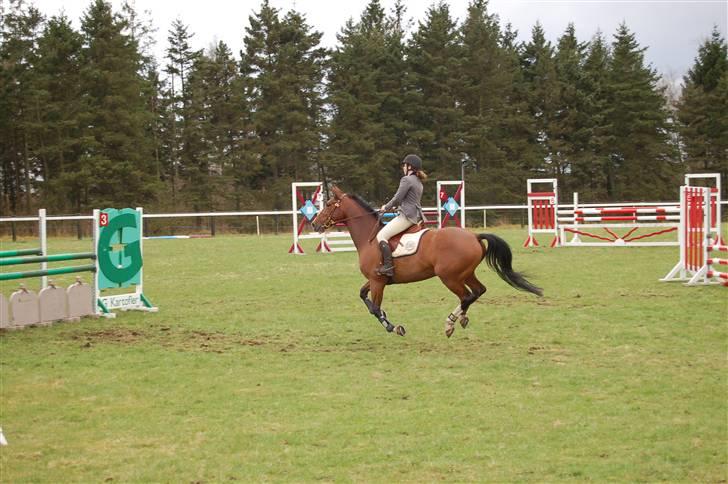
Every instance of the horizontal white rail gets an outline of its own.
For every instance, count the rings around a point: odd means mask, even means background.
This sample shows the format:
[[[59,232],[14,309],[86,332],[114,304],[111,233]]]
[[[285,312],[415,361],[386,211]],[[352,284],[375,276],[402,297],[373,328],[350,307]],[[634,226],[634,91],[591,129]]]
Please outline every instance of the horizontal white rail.
[[[258,211],[236,212],[204,212],[196,213],[192,212],[184,213],[160,214],[144,214],[144,218],[173,218],[180,217],[178,218],[191,217],[222,217],[245,216],[281,215],[292,215],[293,211],[289,210],[287,211]]]
[[[280,215],[289,217],[293,212],[289,210],[274,210],[270,211],[211,212],[157,213],[143,213],[144,219],[161,218],[219,217],[264,216]],[[622,202],[620,203],[579,204],[579,208],[600,207],[654,207],[675,204],[680,202]],[[527,210],[527,205],[472,205],[464,207],[466,211],[508,210]],[[55,216],[47,216],[45,220],[54,221],[92,220],[92,215],[59,215]],[[37,216],[19,216],[17,217],[0,217],[0,223],[17,222],[31,222],[40,220]],[[423,211],[428,212],[436,211],[437,207],[423,207]],[[573,204],[565,204],[559,203],[560,208],[573,208]],[[721,201],[721,205],[728,205],[728,200]]]

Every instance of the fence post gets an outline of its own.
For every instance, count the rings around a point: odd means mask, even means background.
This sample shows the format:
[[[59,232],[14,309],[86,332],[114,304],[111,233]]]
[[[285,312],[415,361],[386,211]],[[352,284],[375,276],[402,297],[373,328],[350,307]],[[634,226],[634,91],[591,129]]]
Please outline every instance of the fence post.
[[[39,236],[40,242],[41,256],[47,256],[47,232],[46,213],[46,209],[39,209]],[[48,286],[48,278],[45,274],[41,278],[41,288],[44,289]],[[40,268],[42,272],[47,270],[47,261],[42,261]]]
[[[210,219],[210,225],[211,235],[213,238],[216,234],[216,228],[215,221],[215,217],[211,216]]]
[[[260,224],[259,217],[260,216],[256,215],[256,225],[257,235],[260,236]]]

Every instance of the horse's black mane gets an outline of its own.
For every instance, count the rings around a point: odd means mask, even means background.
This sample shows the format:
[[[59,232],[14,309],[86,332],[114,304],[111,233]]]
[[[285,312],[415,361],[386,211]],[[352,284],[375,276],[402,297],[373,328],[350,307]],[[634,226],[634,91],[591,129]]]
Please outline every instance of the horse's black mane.
[[[378,211],[374,208],[370,204],[357,194],[349,194],[348,196],[353,200],[359,204],[362,208],[372,215],[377,215]]]

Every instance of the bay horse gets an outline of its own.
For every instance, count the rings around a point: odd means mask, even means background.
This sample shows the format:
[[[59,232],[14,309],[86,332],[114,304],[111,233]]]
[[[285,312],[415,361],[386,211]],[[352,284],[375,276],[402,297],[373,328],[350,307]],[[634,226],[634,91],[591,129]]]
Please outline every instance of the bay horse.
[[[333,196],[312,221],[312,225],[317,232],[322,233],[340,222],[346,225],[358,252],[360,271],[368,280],[360,290],[360,296],[371,314],[375,316],[386,330],[404,336],[406,331],[402,325],[393,325],[381,308],[385,286],[389,284],[402,284],[425,280],[437,275],[445,286],[459,298],[460,303],[445,320],[445,333],[448,338],[454,333],[456,321],[464,328],[468,325],[469,320],[466,314],[470,305],[486,292],[486,287],[475,277],[475,271],[484,258],[489,267],[502,279],[514,288],[542,296],[542,290],[525,279],[523,275],[512,270],[512,253],[508,244],[501,238],[492,234],[475,234],[464,229],[452,227],[430,230],[421,237],[420,246],[415,254],[394,259],[395,273],[393,278],[379,275],[376,270],[381,262],[381,253],[375,238],[376,233],[383,225],[378,211],[356,195],[348,195],[335,186],[331,189]],[[373,297],[368,298],[369,291]]]

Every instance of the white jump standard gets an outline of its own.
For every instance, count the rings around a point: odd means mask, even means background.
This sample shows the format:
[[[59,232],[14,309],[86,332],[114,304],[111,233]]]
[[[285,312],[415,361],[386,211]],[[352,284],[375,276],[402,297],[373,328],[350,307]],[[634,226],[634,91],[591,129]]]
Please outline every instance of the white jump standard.
[[[728,252],[728,246],[719,242],[720,237],[713,237],[714,210],[715,206],[712,201],[714,192],[711,188],[684,186],[680,189],[681,197],[681,219],[679,235],[680,247],[680,258],[678,262],[673,268],[661,281],[687,281],[687,285],[697,285],[720,284],[728,287],[728,273],[716,270],[715,266],[728,266],[728,259],[715,257],[715,252]]]
[[[710,222],[710,231],[713,237],[713,241],[722,243],[721,226],[722,215],[721,198],[721,175],[718,173],[708,173],[704,174],[685,174],[684,186],[697,186],[692,181],[699,180],[705,180],[711,183],[710,190],[710,211],[711,215]]]
[[[306,225],[310,227],[310,223],[323,208],[325,203],[322,182],[293,182],[291,186],[293,241],[289,253],[302,255],[305,254],[299,240],[312,239],[320,240],[315,252],[327,253],[355,251],[349,232],[339,232],[319,233],[313,230],[305,233]],[[307,188],[310,196],[304,194]]]
[[[554,247],[559,245],[559,231],[557,214],[558,208],[558,181],[554,178],[547,179],[527,179],[527,186],[528,237],[522,246],[529,247],[539,246],[538,242],[536,238],[536,234],[543,233],[551,234],[553,236],[550,247]],[[534,191],[534,185],[546,185],[546,189],[542,191]]]

